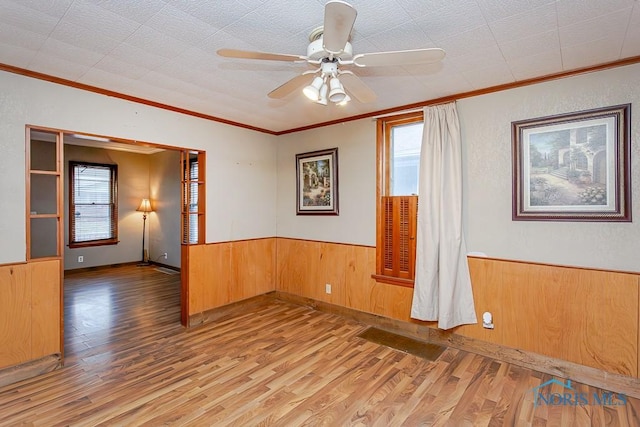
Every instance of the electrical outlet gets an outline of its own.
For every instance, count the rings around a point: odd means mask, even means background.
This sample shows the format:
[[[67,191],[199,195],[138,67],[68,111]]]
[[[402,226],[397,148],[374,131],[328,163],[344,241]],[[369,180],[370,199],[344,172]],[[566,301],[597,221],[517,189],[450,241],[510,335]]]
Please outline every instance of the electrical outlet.
[[[166,260],[168,256],[167,252],[163,253],[163,258]]]
[[[84,259],[83,260],[83,256],[78,256],[78,263],[83,263]]]
[[[332,288],[331,284],[326,284],[325,286],[325,290],[326,294],[331,294],[332,292]]]

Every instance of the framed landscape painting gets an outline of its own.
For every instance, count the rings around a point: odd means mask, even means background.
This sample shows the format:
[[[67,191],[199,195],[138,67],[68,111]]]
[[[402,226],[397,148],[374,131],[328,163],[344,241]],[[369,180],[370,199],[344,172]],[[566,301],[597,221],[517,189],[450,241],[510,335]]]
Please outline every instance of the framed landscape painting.
[[[630,104],[616,106],[534,119],[512,122],[513,178],[513,220],[580,221],[631,221],[630,148]]]
[[[338,148],[296,154],[296,168],[297,180],[296,185],[297,195],[296,200],[297,204],[296,211],[297,215],[338,215]]]

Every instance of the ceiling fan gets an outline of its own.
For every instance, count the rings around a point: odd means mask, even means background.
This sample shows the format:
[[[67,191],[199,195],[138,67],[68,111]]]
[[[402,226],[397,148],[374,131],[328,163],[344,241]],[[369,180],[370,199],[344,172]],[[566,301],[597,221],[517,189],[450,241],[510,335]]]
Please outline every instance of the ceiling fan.
[[[375,102],[376,95],[353,71],[342,68],[352,66],[359,67],[392,66],[429,63],[439,61],[445,57],[444,49],[434,48],[354,54],[349,39],[358,12],[351,5],[341,0],[331,0],[325,5],[324,25],[313,30],[309,36],[309,43],[306,56],[230,49],[219,49],[217,54],[224,57],[293,62],[303,62],[319,66],[314,70],[306,71],[281,85],[268,94],[270,98],[281,99],[303,86],[303,92],[309,99],[323,105],[327,105],[329,101],[342,105],[350,100],[349,93],[362,103]]]

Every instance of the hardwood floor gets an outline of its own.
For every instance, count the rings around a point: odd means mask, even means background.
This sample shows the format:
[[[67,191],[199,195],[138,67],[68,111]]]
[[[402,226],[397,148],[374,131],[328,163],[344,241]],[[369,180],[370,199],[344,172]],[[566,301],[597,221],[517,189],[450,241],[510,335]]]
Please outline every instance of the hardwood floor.
[[[212,323],[189,329],[180,327],[179,275],[168,275],[147,267],[130,266],[69,275],[65,280],[65,366],[59,370],[0,389],[0,425],[83,426],[109,425],[270,426],[328,425],[391,426],[445,425],[458,426],[586,426],[639,426],[640,401],[618,396],[607,398],[604,391],[573,382],[567,391],[562,388],[563,379],[540,389],[545,391],[537,400],[533,388],[552,380],[550,376],[470,353],[449,348],[435,361],[428,361],[356,337],[368,327],[354,321],[273,299],[248,312],[241,309]],[[595,394],[602,403],[593,400]]]

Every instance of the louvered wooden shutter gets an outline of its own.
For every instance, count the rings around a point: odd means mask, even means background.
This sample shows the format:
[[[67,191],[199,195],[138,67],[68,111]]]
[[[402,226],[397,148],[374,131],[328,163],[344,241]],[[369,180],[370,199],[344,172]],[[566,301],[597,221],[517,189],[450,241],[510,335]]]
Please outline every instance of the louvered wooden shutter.
[[[413,280],[415,268],[415,242],[417,211],[417,196],[383,196],[381,210],[382,232],[381,241],[382,239],[381,275]]]

